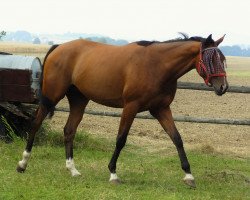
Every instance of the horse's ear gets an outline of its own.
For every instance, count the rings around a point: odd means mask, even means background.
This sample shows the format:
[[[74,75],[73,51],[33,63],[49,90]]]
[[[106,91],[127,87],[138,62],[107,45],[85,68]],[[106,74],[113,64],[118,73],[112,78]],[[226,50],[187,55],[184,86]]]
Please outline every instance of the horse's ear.
[[[206,45],[210,44],[214,42],[212,38],[212,34],[210,34],[206,39],[205,44],[208,44]]]
[[[223,34],[225,35],[216,41],[215,42],[216,46],[217,46],[223,41],[226,34]]]

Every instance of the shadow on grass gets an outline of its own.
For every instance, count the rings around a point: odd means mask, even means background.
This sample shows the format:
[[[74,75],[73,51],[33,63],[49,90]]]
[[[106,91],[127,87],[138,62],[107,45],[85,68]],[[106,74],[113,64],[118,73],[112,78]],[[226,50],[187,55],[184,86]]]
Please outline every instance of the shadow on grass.
[[[82,149],[95,150],[105,152],[110,152],[114,150],[114,144],[110,141],[104,138],[95,138],[91,136],[91,135],[84,131],[81,131],[76,133],[74,141],[74,149]],[[54,147],[64,147],[64,139],[63,132],[52,130],[48,124],[44,123],[43,125],[37,133],[35,138],[34,145],[37,146],[44,146],[48,145]]]

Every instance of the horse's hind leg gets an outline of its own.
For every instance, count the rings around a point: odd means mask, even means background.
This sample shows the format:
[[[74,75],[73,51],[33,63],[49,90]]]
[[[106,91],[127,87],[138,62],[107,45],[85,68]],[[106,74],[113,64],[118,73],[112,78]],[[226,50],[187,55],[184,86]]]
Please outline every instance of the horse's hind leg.
[[[18,165],[16,169],[19,172],[24,172],[27,166],[28,161],[30,157],[36,132],[40,127],[42,123],[42,122],[45,118],[49,112],[50,110],[45,106],[41,104],[38,108],[36,117],[34,121],[32,123],[31,129],[28,136],[28,139],[26,147],[23,153],[23,157],[21,161],[18,162]]]
[[[181,166],[185,173],[186,174],[183,180],[188,185],[192,187],[195,187],[195,183],[194,178],[191,173],[190,166],[184,149],[182,140],[180,135],[174,123],[174,122],[170,108],[169,107],[162,108],[158,110],[150,111],[153,116],[157,119],[162,126],[163,128],[168,134],[175,145],[177,149],[181,163]]]
[[[75,166],[73,158],[73,142],[77,128],[82,119],[85,108],[88,103],[89,100],[84,97],[78,90],[78,89],[73,86],[72,86],[66,95],[68,99],[70,107],[70,111],[68,119],[66,124],[64,128],[64,139],[66,158],[66,168],[70,171],[72,176],[76,176],[81,175],[75,167]]]

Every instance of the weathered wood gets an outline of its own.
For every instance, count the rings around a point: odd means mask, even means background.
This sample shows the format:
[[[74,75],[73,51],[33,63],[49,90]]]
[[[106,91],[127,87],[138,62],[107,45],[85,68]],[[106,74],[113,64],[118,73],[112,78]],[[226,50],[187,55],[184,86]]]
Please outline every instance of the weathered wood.
[[[247,118],[246,120],[242,119],[232,119],[214,118],[199,118],[187,116],[175,116],[174,119],[175,121],[182,122],[186,122],[205,123],[226,124],[237,125],[250,125],[250,119],[248,120]],[[105,116],[116,117],[121,117],[121,113],[113,112],[99,111],[95,111],[86,109],[85,112],[86,114],[95,115]],[[138,114],[137,113],[136,118],[145,119],[154,119],[154,117],[149,114]],[[56,111],[69,112],[69,109],[63,108],[56,108]]]
[[[9,142],[13,140],[12,134],[10,134],[10,131],[9,126],[16,135],[23,138],[27,138],[27,133],[32,125],[31,121],[34,119],[35,115],[35,110],[37,106],[32,104],[28,104],[24,105],[20,104],[15,104],[7,102],[0,102],[0,139]]]
[[[41,73],[41,63],[39,58],[30,56],[12,55],[7,54],[9,53],[1,53],[0,56],[0,101],[5,102],[7,101],[21,103],[37,103],[39,96],[40,84],[39,77]]]
[[[182,89],[200,90],[209,91],[214,91],[212,87],[208,87],[206,84],[202,83],[198,83],[184,82],[178,82],[177,84],[177,88]],[[250,93],[250,87],[244,86],[236,86],[232,85],[228,88],[227,92],[236,93]]]
[[[16,70],[10,69],[0,69],[0,102],[8,101],[25,102],[34,102],[35,100],[35,94],[31,86],[31,72],[30,70],[26,70],[14,69]]]
[[[29,119],[29,116],[25,115],[22,111],[23,110],[21,110],[15,105],[8,102],[0,102],[0,108],[1,106],[3,110],[4,108],[7,112],[8,111],[13,114],[17,116],[21,117],[25,119]]]

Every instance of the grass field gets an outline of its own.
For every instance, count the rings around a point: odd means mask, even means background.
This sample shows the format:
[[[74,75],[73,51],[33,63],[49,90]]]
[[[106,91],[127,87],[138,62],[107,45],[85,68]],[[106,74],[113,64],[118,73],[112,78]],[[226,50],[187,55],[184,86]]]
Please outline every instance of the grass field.
[[[197,188],[191,189],[182,183],[183,173],[180,167],[178,158],[176,154],[169,155],[165,152],[160,152],[149,153],[146,147],[128,144],[120,156],[118,163],[118,174],[124,182],[120,185],[113,185],[108,182],[109,174],[107,166],[114,148],[114,143],[109,140],[102,138],[97,138],[82,132],[78,134],[76,140],[75,157],[76,165],[82,174],[80,177],[71,177],[69,172],[65,169],[64,150],[61,133],[53,132],[42,142],[36,142],[30,162],[26,172],[23,174],[16,173],[15,168],[25,145],[23,141],[17,140],[11,144],[6,144],[0,141],[0,148],[1,154],[0,161],[1,165],[0,172],[0,200],[22,199],[26,200],[35,199],[73,199],[151,199],[224,199],[249,199],[250,195],[250,176],[249,159],[237,159],[214,154],[209,152],[193,151],[188,152],[189,157],[196,180]]]

